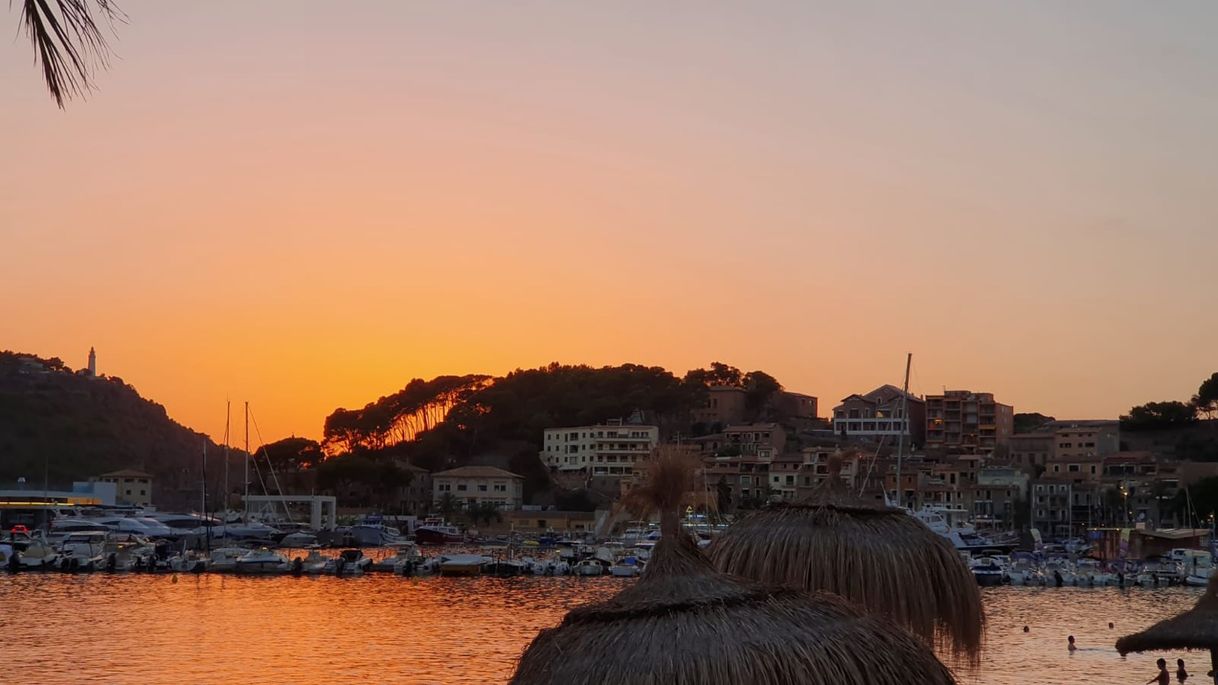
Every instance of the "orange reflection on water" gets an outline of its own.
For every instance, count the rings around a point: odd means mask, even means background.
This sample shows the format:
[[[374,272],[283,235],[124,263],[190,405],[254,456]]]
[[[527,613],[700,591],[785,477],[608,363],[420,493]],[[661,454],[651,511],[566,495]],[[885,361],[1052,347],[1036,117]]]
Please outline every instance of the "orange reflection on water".
[[[230,683],[381,683],[474,685],[505,682],[519,654],[540,629],[557,624],[570,607],[611,596],[630,581],[610,578],[442,578],[408,579],[386,575],[351,578],[258,578],[212,575],[113,575],[0,574],[0,661],[23,682],[159,685]],[[1044,589],[1003,587],[982,590],[990,628],[980,670],[958,674],[962,685],[1010,685],[1071,682],[1142,682],[1154,674],[1155,653],[1120,658],[1113,647],[1116,638],[1193,605],[1199,589]],[[1206,672],[1208,658],[1181,653],[1193,671]],[[1065,640],[1070,633],[1076,636],[1081,650],[1069,654]]]

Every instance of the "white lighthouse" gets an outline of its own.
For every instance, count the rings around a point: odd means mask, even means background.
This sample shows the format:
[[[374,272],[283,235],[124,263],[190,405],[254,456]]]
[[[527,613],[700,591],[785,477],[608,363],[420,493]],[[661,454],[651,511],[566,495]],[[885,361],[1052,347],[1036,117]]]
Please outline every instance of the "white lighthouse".
[[[90,377],[96,377],[96,356],[94,348],[91,346],[88,357],[87,374]]]

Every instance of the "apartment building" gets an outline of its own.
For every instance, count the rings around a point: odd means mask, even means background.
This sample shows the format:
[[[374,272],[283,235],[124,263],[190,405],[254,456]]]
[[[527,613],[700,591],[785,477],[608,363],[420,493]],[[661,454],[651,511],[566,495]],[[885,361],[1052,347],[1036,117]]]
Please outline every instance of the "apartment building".
[[[1120,451],[1120,441],[1119,422],[1112,420],[1087,420],[1083,421],[1057,421],[1050,423],[1053,433],[1053,457],[1058,458],[1086,457],[1105,456]]]
[[[833,427],[836,434],[845,438],[887,442],[895,445],[903,433],[907,446],[919,446],[925,441],[925,404],[923,400],[892,385],[884,385],[865,394],[854,394],[842,399],[840,404],[834,408]]]
[[[634,475],[634,464],[647,458],[659,442],[659,430],[657,426],[626,424],[618,420],[611,420],[602,425],[545,429],[540,458],[551,470],[574,479],[605,476],[615,478]]]
[[[1011,436],[1008,441],[1008,459],[1009,463],[1030,473],[1034,473],[1037,467],[1045,467],[1049,459],[1054,453],[1054,434],[1050,431],[1039,431],[1027,433],[1018,433]]]
[[[1013,407],[996,401],[992,393],[981,393],[968,390],[947,390],[942,395],[927,395],[925,404],[926,420],[926,448],[956,454],[991,454],[996,446],[1006,444],[1013,432]]]

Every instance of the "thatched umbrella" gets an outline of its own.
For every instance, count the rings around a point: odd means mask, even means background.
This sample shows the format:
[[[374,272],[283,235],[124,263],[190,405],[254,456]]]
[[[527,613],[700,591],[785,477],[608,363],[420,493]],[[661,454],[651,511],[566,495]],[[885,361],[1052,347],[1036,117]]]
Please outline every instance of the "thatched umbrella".
[[[663,537],[655,547],[641,579],[608,601],[571,610],[558,627],[543,630],[522,654],[511,683],[518,685],[642,684],[711,685],[726,684],[893,685],[911,683],[946,685],[955,682],[949,670],[915,637],[879,618],[866,615],[839,597],[760,585],[716,571],[680,527],[676,513],[666,507],[661,509]],[[661,455],[648,486],[659,503],[679,501],[679,480],[672,464]],[[657,493],[662,486],[671,488],[668,497]]]
[[[1212,576],[1209,581],[1205,592],[1193,608],[1156,624],[1140,632],[1122,637],[1116,643],[1116,648],[1122,656],[1132,652],[1185,649],[1210,650],[1211,665],[1214,670],[1214,683],[1218,685],[1218,576]]]
[[[708,552],[717,569],[766,583],[839,594],[871,612],[890,618],[930,643],[949,651],[958,659],[977,664],[984,634],[984,616],[980,592],[974,576],[950,542],[901,509],[863,500],[849,491],[838,476],[840,460],[830,460],[830,475],[807,499],[791,504],[774,504],[734,524],[715,539]]]

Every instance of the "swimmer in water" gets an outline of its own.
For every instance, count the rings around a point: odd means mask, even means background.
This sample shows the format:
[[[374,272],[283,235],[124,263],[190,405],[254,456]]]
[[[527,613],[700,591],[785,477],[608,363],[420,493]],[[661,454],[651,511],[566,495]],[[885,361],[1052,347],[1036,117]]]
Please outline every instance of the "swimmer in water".
[[[1189,676],[1184,664],[1183,659],[1177,659],[1177,678],[1180,683],[1183,683]]]
[[[1023,632],[1026,633],[1030,632],[1029,631],[1029,627],[1025,625],[1023,628]]]
[[[1170,685],[1170,675],[1167,669],[1165,659],[1159,658],[1156,663],[1159,668],[1158,674],[1147,682],[1146,685]]]
[[[1108,628],[1111,629],[1115,628],[1114,627],[1114,623],[1113,622],[1109,622],[1108,624]]]
[[[1075,643],[1075,639],[1073,635],[1068,636],[1068,650],[1071,652],[1078,650]]]

